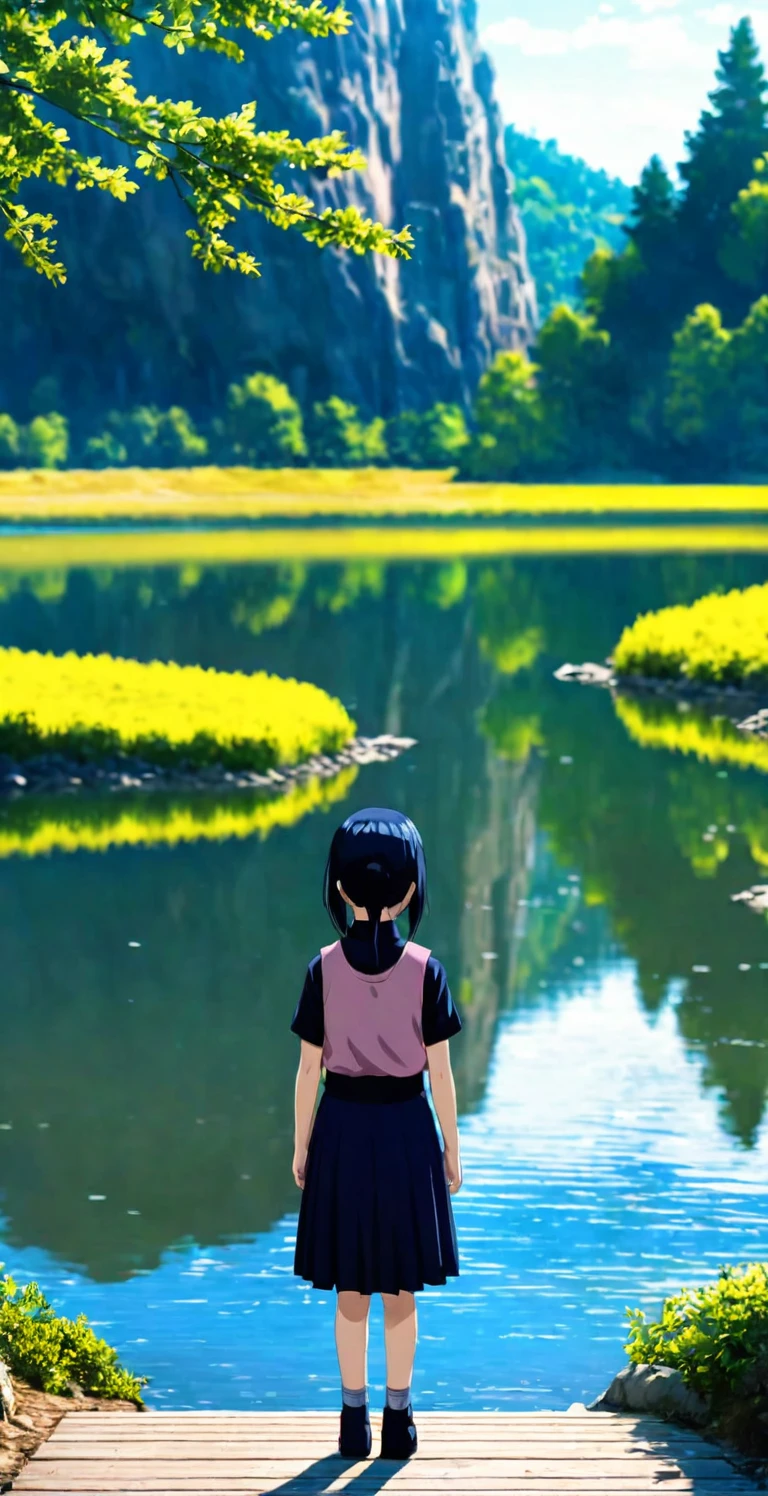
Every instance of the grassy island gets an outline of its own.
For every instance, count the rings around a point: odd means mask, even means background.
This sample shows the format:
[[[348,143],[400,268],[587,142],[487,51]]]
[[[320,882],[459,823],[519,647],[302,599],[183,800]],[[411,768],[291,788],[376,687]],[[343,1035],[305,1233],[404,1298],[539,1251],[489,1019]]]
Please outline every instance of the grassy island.
[[[710,593],[688,606],[673,606],[642,615],[624,631],[614,652],[613,661],[617,676],[638,676],[684,681],[711,686],[768,687],[768,583],[722,594]]]
[[[356,726],[340,702],[316,686],[263,673],[249,675],[155,662],[145,664],[106,655],[88,656],[43,654],[10,648],[0,650],[0,752],[19,760],[51,752],[82,760],[100,759],[119,752],[163,766],[185,763],[196,766],[217,764],[263,772],[280,764],[294,764],[314,754],[336,750],[352,737]]]

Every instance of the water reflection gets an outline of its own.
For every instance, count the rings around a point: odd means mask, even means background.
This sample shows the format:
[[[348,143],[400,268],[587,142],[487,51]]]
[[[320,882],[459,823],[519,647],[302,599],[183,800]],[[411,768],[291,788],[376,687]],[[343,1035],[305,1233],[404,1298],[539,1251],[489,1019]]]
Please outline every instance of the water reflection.
[[[0,859],[0,928],[5,970],[0,1155],[4,1256],[19,1271],[36,1269],[68,1309],[92,1312],[171,1405],[250,1405],[334,1405],[338,1387],[329,1355],[327,1307],[289,1276],[296,1201],[289,1169],[295,1041],[287,1029],[306,960],[328,936],[318,890],[332,822],[363,801],[401,804],[422,828],[430,865],[431,910],[422,938],[444,958],[466,1025],[454,1048],[467,1155],[467,1188],[458,1199],[466,1272],[457,1285],[425,1298],[425,1403],[556,1407],[597,1392],[620,1360],[625,1302],[658,1304],[662,1290],[711,1273],[719,1260],[765,1254],[768,927],[729,900],[764,874],[768,844],[764,775],[733,760],[678,753],[670,725],[617,717],[609,694],[555,683],[551,670],[565,659],[602,659],[635,612],[762,578],[759,560],[685,557],[464,564],[228,567],[0,577],[0,641],[29,648],[86,649],[304,676],[341,696],[364,732],[401,731],[419,739],[414,752],[337,785],[329,815],[312,803],[294,823],[240,838],[212,818],[212,840],[117,834],[104,809],[89,811],[11,806],[0,825],[0,848],[51,854]],[[82,840],[63,856],[67,819],[79,815]],[[247,1347],[258,1332],[258,1367]]]

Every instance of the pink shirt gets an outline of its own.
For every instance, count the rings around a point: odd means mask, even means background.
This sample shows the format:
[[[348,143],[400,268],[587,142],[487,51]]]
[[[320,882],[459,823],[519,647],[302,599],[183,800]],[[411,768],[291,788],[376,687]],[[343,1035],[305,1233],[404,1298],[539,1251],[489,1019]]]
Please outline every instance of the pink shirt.
[[[430,950],[411,941],[406,943],[395,965],[383,972],[372,974],[356,971],[347,961],[339,941],[321,950],[324,1015],[324,1038],[322,1062],[326,1069],[347,1075],[411,1075],[421,1072],[428,1063],[422,1033],[422,1008],[424,977]]]

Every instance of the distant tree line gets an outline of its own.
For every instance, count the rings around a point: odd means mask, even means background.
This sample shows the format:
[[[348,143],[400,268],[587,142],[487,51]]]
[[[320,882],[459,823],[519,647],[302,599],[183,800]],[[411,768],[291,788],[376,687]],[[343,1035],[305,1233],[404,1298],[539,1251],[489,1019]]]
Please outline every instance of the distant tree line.
[[[336,396],[313,404],[305,414],[285,383],[268,373],[256,372],[229,387],[225,410],[200,429],[186,410],[177,405],[163,411],[151,404],[124,411],[109,410],[98,429],[73,441],[69,420],[56,410],[41,411],[26,424],[19,424],[11,415],[0,413],[0,468],[85,466],[97,468],[126,466],[171,467],[208,463],[277,467],[307,465],[322,467],[393,465],[421,468],[453,467],[470,440],[463,411],[458,406],[438,402],[425,412],[406,411],[391,419],[364,419],[355,405]],[[46,406],[45,380],[36,393],[36,404]]]
[[[580,277],[587,258],[598,249],[622,250],[626,242],[622,229],[631,211],[632,190],[627,184],[559,150],[554,140],[542,141],[509,125],[504,130],[506,160],[515,177],[515,195],[525,231],[528,265],[535,281],[540,316],[546,319],[557,304],[580,304]]]

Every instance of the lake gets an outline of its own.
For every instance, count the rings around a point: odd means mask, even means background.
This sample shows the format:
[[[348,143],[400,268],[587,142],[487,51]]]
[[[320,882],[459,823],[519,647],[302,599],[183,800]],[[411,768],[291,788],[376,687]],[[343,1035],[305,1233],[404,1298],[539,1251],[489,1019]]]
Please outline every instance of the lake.
[[[403,808],[422,829],[429,870],[430,911],[417,937],[442,957],[465,1027],[453,1043],[466,1183],[455,1201],[462,1277],[422,1294],[414,1402],[422,1407],[557,1409],[596,1397],[626,1360],[627,1306],[658,1312],[664,1295],[715,1276],[720,1264],[768,1258],[768,923],[730,898],[768,875],[768,747],[695,712],[614,702],[607,691],[555,682],[562,661],[602,660],[636,612],[766,578],[760,555],[660,554],[427,562],[80,567],[0,572],[0,643],[29,649],[93,651],[299,676],[337,693],[365,733],[395,732],[418,740],[399,760],[364,767],[294,800],[254,801],[236,824],[226,822],[234,802],[99,796],[6,802],[0,810],[0,937],[3,953],[3,1082],[0,1097],[0,1259],[21,1283],[36,1277],[61,1313],[85,1312],[132,1370],[151,1376],[146,1401],[154,1408],[335,1408],[340,1400],[330,1294],[314,1291],[291,1275],[298,1195],[291,1175],[293,1086],[299,1044],[288,1028],[308,960],[330,937],[320,895],[325,856],[335,824],[364,803]],[[380,1304],[374,1301],[370,1362],[373,1406],[385,1387]]]

